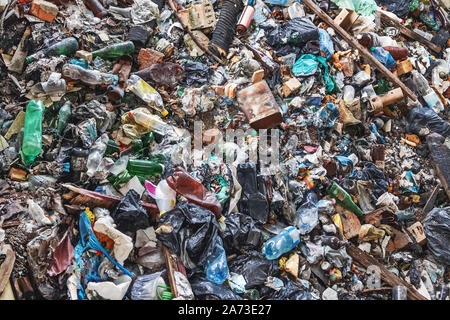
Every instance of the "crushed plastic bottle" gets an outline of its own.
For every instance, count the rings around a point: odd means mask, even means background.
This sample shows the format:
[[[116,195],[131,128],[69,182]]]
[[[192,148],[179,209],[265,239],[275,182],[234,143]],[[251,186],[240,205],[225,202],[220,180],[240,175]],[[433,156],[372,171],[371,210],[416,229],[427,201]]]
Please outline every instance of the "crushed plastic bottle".
[[[104,154],[106,150],[107,144],[109,139],[107,134],[105,133],[97,139],[91,149],[87,160],[87,175],[91,177],[94,176],[94,175],[102,160]]]
[[[316,204],[318,199],[316,194],[314,192],[310,192],[306,198],[306,202],[299,207],[297,211],[297,221],[296,225],[299,230],[301,235],[306,234],[310,232],[315,228],[318,223],[318,209]]]
[[[32,164],[37,156],[41,153],[42,149],[42,127],[43,115],[45,108],[42,101],[35,101],[33,100],[28,103],[25,116],[24,132],[22,146],[22,158],[25,165],[28,166]]]

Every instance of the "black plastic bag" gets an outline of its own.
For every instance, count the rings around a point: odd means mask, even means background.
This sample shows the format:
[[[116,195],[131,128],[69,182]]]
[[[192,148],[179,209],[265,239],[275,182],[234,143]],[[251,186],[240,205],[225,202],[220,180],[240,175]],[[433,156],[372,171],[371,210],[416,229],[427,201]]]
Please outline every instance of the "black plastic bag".
[[[213,69],[206,65],[199,62],[188,61],[183,64],[182,67],[184,70],[184,75],[182,83],[190,86],[194,84],[198,84],[203,85],[209,83],[209,79],[214,75]]]
[[[189,279],[190,284],[193,292],[196,298],[200,300],[242,300],[242,298],[226,287],[222,285],[219,285],[209,281],[205,277],[199,276],[194,277]]]
[[[238,181],[242,188],[242,193],[238,205],[239,211],[252,217],[258,222],[263,223],[267,221],[269,210],[268,202],[265,194],[260,192],[257,180],[256,169],[256,165],[250,161],[237,166],[237,175]]]
[[[266,41],[270,46],[274,48],[278,48],[285,44],[288,44],[297,47],[301,47],[305,45],[308,41],[313,40],[319,40],[319,33],[318,29],[311,20],[310,18],[305,16],[292,19],[282,25],[278,25],[268,33]],[[282,39],[286,39],[286,43],[282,43]]]
[[[391,12],[395,14],[400,17],[404,17],[409,13],[409,9],[411,4],[413,0],[375,0],[375,1],[379,6],[383,6],[387,8],[386,10]]]
[[[418,134],[422,128],[427,128],[431,131],[438,133],[445,137],[450,136],[450,124],[446,121],[441,118],[431,108],[417,107],[409,111],[408,118],[407,131],[413,133]]]
[[[118,229],[122,232],[130,232],[134,235],[137,230],[142,229],[149,227],[149,222],[148,215],[145,209],[141,206],[140,201],[140,196],[135,190],[131,189],[120,202],[117,207],[113,212],[111,216],[116,224]]]
[[[216,238],[219,237],[219,226],[214,214],[210,211],[192,203],[183,202],[176,205],[175,208],[162,215],[160,219],[160,225],[169,225],[173,228],[170,233],[157,232],[156,237],[173,252],[177,254],[181,259],[185,267],[189,269],[194,269],[197,265],[201,265],[206,262],[207,258],[214,253],[216,242]]]
[[[278,291],[279,292],[274,291],[274,293],[272,296],[268,297],[268,300],[316,300],[312,295],[311,293],[307,291],[298,284],[292,281],[288,280],[284,288]]]
[[[257,251],[249,251],[249,253],[238,256],[232,260],[228,264],[230,271],[241,275],[245,278],[246,282],[246,289],[254,288],[260,286],[264,284],[268,276],[271,276],[276,270],[277,264],[277,260],[269,260],[261,253]]]
[[[423,223],[425,234],[427,238],[428,247],[435,257],[441,262],[446,264],[447,266],[450,265],[450,245],[449,247],[450,239],[450,206],[445,208],[435,208],[429,212]]]
[[[254,249],[260,245],[262,240],[261,235],[261,230],[255,226],[254,220],[249,216],[238,212],[234,212],[226,215],[225,223],[226,227],[224,231],[220,230],[220,234],[223,240],[224,249],[225,249],[227,253],[238,252],[242,249],[246,250],[249,249]]]

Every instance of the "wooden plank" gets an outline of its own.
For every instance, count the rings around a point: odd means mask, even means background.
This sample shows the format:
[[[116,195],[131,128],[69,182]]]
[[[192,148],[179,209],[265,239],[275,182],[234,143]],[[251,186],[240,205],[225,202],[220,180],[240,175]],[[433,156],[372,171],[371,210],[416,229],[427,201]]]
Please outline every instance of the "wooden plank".
[[[303,0],[303,3],[308,7],[315,13],[328,25],[332,28],[354,48],[357,49],[362,56],[367,59],[370,64],[378,70],[390,81],[394,83],[403,90],[404,93],[413,100],[415,101],[419,98],[402,82],[389,70],[380,62],[375,58],[372,55],[366,48],[361,45],[358,41],[339,26],[322,10],[311,0]]]
[[[346,250],[349,255],[357,262],[366,268],[371,265],[375,265],[379,267],[381,272],[381,279],[393,287],[400,285],[407,287],[407,296],[409,300],[428,300],[420,294],[412,285],[401,279],[391,272],[389,271],[380,263],[374,258],[358,248],[353,245],[349,245]]]
[[[414,40],[418,41],[427,46],[431,49],[437,53],[440,53],[441,49],[441,48],[425,38],[417,33],[409,29],[382,12],[378,12],[382,21],[383,22],[394,27],[398,29],[400,33]]]
[[[2,295],[5,288],[9,282],[9,279],[14,266],[15,260],[15,253],[12,248],[10,244],[4,246],[4,248],[6,252],[6,257],[0,267],[0,295]]]
[[[172,294],[174,298],[178,297],[178,293],[176,285],[176,282],[174,274],[175,269],[174,266],[174,262],[171,256],[171,254],[168,248],[164,245],[163,244],[162,248],[167,270],[167,272]]]

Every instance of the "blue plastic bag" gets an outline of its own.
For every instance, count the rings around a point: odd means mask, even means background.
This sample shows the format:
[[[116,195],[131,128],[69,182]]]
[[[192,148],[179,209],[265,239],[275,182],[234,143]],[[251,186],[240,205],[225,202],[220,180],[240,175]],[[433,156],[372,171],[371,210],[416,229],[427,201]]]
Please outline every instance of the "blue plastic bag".
[[[334,53],[334,45],[327,31],[319,28],[319,38],[320,50],[324,52],[327,60],[331,58],[331,57]]]
[[[294,76],[299,76],[303,77],[313,75],[320,69],[321,73],[321,81],[325,86],[328,92],[332,92],[335,87],[335,84],[329,73],[325,58],[320,56],[316,56],[312,54],[304,54],[295,62],[293,67],[292,72]]]

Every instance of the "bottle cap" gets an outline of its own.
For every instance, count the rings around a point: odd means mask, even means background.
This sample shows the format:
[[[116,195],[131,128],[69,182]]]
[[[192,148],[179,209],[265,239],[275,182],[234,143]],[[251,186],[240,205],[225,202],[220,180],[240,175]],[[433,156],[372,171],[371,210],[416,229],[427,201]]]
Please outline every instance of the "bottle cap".
[[[163,110],[161,113],[163,117],[164,116],[168,115],[168,111],[167,110]]]
[[[375,51],[375,47],[371,47],[370,49],[371,51]]]

